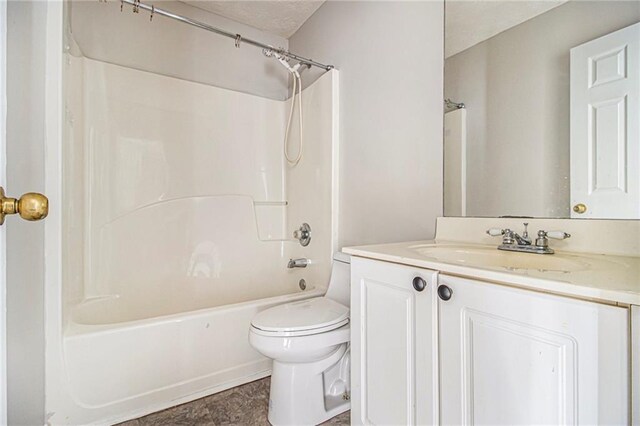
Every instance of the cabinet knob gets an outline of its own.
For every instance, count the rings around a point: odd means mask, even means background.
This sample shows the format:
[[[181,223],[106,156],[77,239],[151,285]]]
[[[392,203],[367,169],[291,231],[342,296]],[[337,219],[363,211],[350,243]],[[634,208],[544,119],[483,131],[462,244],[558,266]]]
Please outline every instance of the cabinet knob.
[[[438,295],[442,300],[447,301],[451,299],[453,292],[453,290],[449,287],[445,285],[440,285],[437,290]]]
[[[415,290],[420,292],[424,290],[426,287],[426,282],[423,278],[419,277],[415,277],[413,280],[413,286]]]

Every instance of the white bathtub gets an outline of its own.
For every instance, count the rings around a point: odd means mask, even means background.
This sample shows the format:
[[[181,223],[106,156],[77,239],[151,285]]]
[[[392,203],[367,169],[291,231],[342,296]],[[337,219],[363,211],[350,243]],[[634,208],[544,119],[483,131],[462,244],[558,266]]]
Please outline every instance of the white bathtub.
[[[86,302],[76,307],[65,332],[63,348],[68,387],[75,404],[92,412],[91,417],[101,419],[101,423],[113,423],[142,415],[213,393],[269,375],[271,368],[270,361],[259,354],[248,344],[248,334],[251,318],[259,311],[281,303],[321,295],[324,291],[317,289],[308,289],[303,292],[152,318],[128,320],[124,301],[116,299],[105,299]]]

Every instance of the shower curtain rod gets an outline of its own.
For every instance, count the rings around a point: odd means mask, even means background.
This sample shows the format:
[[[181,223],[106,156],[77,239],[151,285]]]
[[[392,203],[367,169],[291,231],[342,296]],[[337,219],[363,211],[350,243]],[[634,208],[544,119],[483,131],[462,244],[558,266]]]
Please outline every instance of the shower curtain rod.
[[[277,48],[251,39],[242,37],[240,34],[234,34],[193,19],[185,17],[157,7],[143,3],[139,0],[121,0],[121,9],[125,3],[131,5],[134,13],[139,13],[140,8],[151,12],[151,21],[155,15],[159,15],[209,31],[235,40],[235,46],[239,48],[242,43],[245,43],[260,48],[264,49],[264,53],[272,52],[298,61],[304,64],[321,68],[328,71],[335,67],[332,65],[326,65],[303,57],[290,52],[281,48]]]

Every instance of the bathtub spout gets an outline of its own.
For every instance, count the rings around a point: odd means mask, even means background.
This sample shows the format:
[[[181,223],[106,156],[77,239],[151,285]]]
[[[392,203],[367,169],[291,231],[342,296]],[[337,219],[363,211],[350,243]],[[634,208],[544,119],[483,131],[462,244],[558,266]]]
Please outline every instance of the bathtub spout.
[[[309,259],[305,258],[299,258],[297,259],[290,259],[287,266],[289,269],[296,268],[306,268],[310,262]]]

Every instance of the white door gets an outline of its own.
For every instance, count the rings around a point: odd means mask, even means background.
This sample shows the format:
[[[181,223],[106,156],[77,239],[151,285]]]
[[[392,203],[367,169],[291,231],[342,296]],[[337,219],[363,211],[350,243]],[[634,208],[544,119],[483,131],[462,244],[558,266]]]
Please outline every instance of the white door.
[[[437,362],[436,358],[435,309],[437,302],[434,291],[438,272],[352,257],[351,306],[352,373],[351,414],[352,424],[389,425],[437,424]]]
[[[440,274],[439,285],[448,287],[452,294],[449,300],[439,300],[439,327],[441,394],[441,423],[449,425],[471,424],[508,425],[628,424],[629,402],[629,313],[627,309],[448,276]]]
[[[49,30],[54,29],[62,39],[61,25],[49,28],[48,15],[49,9],[61,10],[62,2],[10,1],[0,0],[0,186],[3,190],[0,202],[0,218],[6,214],[0,228],[0,424],[43,424],[45,420],[44,399],[44,309],[43,305],[44,223],[25,222],[44,218],[48,211],[48,203],[45,196],[28,192],[45,190],[43,159],[46,129],[59,125],[59,120],[48,119],[61,110],[59,98],[51,95],[51,88],[60,84],[58,76],[45,68],[48,53],[52,57],[61,58],[62,46]],[[54,145],[49,145],[49,154],[54,156],[56,152]],[[55,107],[45,108],[45,100]]]
[[[6,237],[5,228],[0,225],[0,424],[7,424],[7,397],[6,393],[7,389],[6,358]],[[6,75],[6,58],[7,7],[6,0],[0,1],[0,188],[6,185]]]
[[[570,135],[571,191],[572,217],[640,219],[640,23],[639,23],[571,49],[570,106],[571,115]]]

